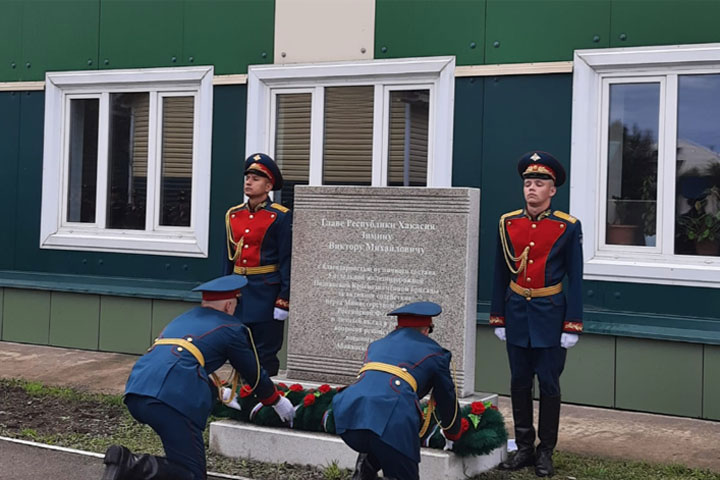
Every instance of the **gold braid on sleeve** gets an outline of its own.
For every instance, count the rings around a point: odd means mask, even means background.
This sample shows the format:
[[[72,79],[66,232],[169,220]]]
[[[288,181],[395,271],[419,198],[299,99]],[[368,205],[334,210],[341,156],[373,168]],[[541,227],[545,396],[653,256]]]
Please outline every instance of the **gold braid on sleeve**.
[[[499,234],[505,261],[510,271],[514,274],[518,274],[525,271],[527,267],[527,262],[529,254],[529,246],[526,246],[522,253],[517,257],[513,256],[510,251],[510,246],[506,235],[505,220],[504,216],[500,218],[499,225]],[[520,262],[518,268],[514,267],[515,262]]]
[[[230,223],[230,211],[233,209],[229,209],[226,213],[225,221],[226,225],[226,232],[228,255],[228,259],[232,262],[234,266],[241,252],[243,246],[244,240],[242,236],[238,242],[234,241],[232,230]]]

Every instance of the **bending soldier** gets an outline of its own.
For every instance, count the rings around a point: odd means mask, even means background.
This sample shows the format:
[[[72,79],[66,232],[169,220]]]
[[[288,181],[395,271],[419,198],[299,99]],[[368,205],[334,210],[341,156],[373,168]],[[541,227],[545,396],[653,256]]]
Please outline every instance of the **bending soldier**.
[[[161,437],[166,457],[134,454],[124,447],[113,445],[108,448],[104,460],[106,467],[102,480],[203,480],[207,477],[203,432],[214,401],[213,396],[217,390],[212,388],[210,378],[215,370],[228,361],[250,385],[254,385],[254,393],[263,404],[272,406],[283,420],[288,421],[295,415],[292,404],[278,392],[265,371],[261,368],[248,329],[232,316],[241,289],[247,282],[244,276],[227,275],[198,286],[193,291],[202,291],[202,304],[170,321],[148,352],[135,363],[127,382],[124,401],[132,416],[138,421],[149,425]]]
[[[377,478],[377,472],[382,468],[385,479],[419,480],[420,432],[423,414],[418,401],[432,390],[432,397],[437,404],[436,411],[447,439],[452,442],[461,436],[461,422],[455,388],[450,372],[451,353],[427,336],[433,331],[432,317],[441,313],[441,306],[431,302],[416,302],[397,309],[387,315],[397,315],[398,327],[385,337],[370,344],[358,380],[336,395],[332,401],[336,430],[348,446],[360,453],[353,480],[369,480]]]

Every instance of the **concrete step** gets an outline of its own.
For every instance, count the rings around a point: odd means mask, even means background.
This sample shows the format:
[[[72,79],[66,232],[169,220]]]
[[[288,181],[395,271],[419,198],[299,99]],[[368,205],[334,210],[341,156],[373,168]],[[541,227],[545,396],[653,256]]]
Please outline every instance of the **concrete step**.
[[[292,464],[311,465],[321,468],[336,462],[339,467],[353,469],[358,454],[347,447],[339,436],[321,433],[305,432],[288,429],[263,427],[231,420],[223,420],[212,423],[210,427],[210,449],[222,455],[235,458],[247,458],[259,461],[276,463],[285,462]],[[425,448],[421,449],[420,478],[438,480],[462,480],[494,468],[506,458],[506,449],[504,445],[485,456],[460,457],[450,452]]]

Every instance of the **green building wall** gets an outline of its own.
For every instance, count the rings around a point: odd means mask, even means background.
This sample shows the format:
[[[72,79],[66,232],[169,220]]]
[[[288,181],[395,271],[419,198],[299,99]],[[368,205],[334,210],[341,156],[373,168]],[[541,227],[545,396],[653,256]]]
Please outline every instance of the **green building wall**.
[[[244,154],[247,85],[214,87],[210,244],[209,259],[50,250],[39,249],[44,99],[43,91],[6,90],[0,93],[0,211],[4,224],[0,247],[0,340],[141,354],[166,322],[198,300],[187,292],[194,285],[223,271],[224,210],[239,201],[240,161]],[[216,75],[246,73],[248,65],[273,63],[274,0],[145,0],[137,3],[118,0],[0,0],[0,82],[42,81],[47,71],[214,64]],[[701,0],[653,0],[651,8],[642,0],[376,0],[375,59],[455,54],[459,66],[571,60],[574,49],[713,42],[720,42],[715,20],[720,16],[720,3]],[[569,354],[563,381],[564,400],[572,403],[720,419],[720,348],[720,289],[587,281],[583,284],[587,334]],[[554,152],[569,168],[572,89],[572,74],[456,78],[453,185],[481,188],[476,389],[508,393],[509,377],[504,345],[495,339],[487,323],[498,215],[523,205],[514,163],[520,154],[535,147]],[[568,187],[563,187],[553,205],[568,210]],[[666,394],[665,385],[673,385],[675,393]]]

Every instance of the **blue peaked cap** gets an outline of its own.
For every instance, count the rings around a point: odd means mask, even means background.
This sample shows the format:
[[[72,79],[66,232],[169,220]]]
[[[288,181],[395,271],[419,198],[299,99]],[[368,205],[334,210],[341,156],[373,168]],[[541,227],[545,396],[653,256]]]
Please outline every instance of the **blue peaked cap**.
[[[192,289],[192,291],[209,292],[233,292],[239,290],[249,283],[244,275],[230,274],[213,279],[198,286]]]
[[[263,176],[271,180],[273,186],[272,190],[281,190],[283,186],[283,177],[276,163],[269,155],[262,153],[254,153],[247,157],[244,164],[244,174],[253,173]]]
[[[411,315],[433,317],[438,315],[443,312],[441,306],[433,302],[413,302],[398,308],[387,314],[388,316],[395,315]]]

